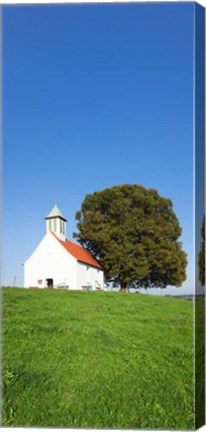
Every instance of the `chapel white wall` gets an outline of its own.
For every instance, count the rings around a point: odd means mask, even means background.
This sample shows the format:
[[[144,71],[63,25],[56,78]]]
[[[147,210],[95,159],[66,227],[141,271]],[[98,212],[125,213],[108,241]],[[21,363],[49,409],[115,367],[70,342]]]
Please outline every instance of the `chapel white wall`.
[[[102,270],[90,266],[85,263],[78,262],[78,267],[77,285],[77,289],[82,289],[82,287],[91,284],[94,290],[97,286],[100,285],[103,290],[104,286],[104,275]]]
[[[70,289],[76,289],[77,285],[77,260],[69,254],[49,231],[44,237],[33,253],[24,264],[24,285],[26,288],[34,286],[38,286],[40,288],[44,288],[46,285],[46,279],[53,279],[53,286],[63,284],[68,285]],[[43,284],[38,284],[38,280],[42,280]]]

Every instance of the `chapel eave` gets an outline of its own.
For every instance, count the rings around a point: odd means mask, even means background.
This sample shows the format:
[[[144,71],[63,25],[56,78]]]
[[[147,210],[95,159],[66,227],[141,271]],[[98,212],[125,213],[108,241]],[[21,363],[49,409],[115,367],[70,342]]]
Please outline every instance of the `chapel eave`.
[[[58,218],[66,222],[67,222],[67,219],[60,215],[55,215],[57,216],[49,216],[45,217],[45,220],[53,219],[57,219]]]

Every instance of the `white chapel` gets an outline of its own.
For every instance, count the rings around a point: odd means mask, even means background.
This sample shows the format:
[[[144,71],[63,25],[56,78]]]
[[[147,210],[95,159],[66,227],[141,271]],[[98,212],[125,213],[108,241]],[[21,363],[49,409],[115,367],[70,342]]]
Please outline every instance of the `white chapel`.
[[[66,239],[66,220],[56,204],[46,219],[46,233],[37,247],[28,259],[24,262],[24,284],[25,288],[65,288],[73,290],[97,290],[104,289],[104,272],[102,267],[94,257],[84,248]]]

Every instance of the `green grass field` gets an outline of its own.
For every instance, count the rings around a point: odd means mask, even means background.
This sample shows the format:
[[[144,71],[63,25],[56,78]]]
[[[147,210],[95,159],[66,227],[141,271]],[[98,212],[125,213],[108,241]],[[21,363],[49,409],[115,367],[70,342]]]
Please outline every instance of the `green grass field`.
[[[196,384],[195,389],[195,403],[196,423],[195,425],[197,429],[204,425],[205,425],[205,300],[204,298],[196,303],[195,324],[195,339],[196,343],[195,356],[195,380]]]
[[[95,428],[160,429],[194,429],[193,406],[193,352],[192,303],[176,299],[152,296],[106,292],[72,292],[61,290],[31,290],[7,288],[3,290],[3,306],[2,310],[3,328],[3,374],[4,378],[3,395],[3,426],[38,426]]]

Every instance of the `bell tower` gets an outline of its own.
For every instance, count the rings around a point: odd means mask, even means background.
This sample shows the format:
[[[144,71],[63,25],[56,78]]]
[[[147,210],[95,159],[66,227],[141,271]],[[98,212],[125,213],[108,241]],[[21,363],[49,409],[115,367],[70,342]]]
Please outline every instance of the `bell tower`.
[[[51,211],[45,219],[46,219],[46,232],[52,231],[60,240],[65,241],[66,239],[66,224],[67,220],[65,218],[62,214],[58,207],[57,203],[55,203],[55,205]]]

